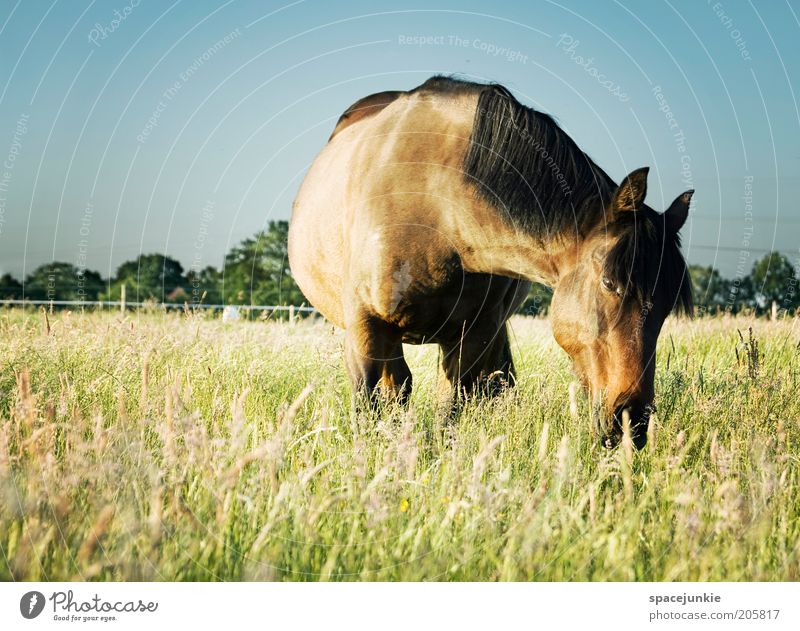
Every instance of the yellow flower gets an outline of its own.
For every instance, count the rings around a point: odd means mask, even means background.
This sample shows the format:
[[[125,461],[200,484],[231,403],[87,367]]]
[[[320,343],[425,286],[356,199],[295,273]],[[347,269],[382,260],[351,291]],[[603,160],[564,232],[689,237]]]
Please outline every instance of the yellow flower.
[[[402,499],[399,506],[400,513],[401,512],[405,513],[408,509],[410,504],[408,500],[409,499]]]

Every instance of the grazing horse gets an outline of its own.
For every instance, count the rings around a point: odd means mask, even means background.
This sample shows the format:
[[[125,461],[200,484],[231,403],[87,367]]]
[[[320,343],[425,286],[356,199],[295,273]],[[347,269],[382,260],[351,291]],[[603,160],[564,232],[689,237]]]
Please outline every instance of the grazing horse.
[[[687,217],[692,191],[681,194],[663,214],[645,204],[648,168],[632,171],[618,187],[549,116],[520,104],[505,87],[435,76],[413,90],[378,93],[357,101],[341,116],[328,142],[312,164],[294,203],[288,241],[291,269],[303,293],[327,319],[345,330],[346,367],[355,392],[407,399],[413,380],[401,344],[438,343],[447,385],[470,394],[497,390],[494,386],[514,383],[514,369],[505,322],[526,297],[532,280],[554,288],[549,318],[556,341],[569,355],[592,403],[594,426],[605,446],[616,446],[629,419],[632,440],[639,449],[645,444],[649,417],[654,407],[655,344],[666,316],[673,310],[692,311],[691,291],[678,234]]]

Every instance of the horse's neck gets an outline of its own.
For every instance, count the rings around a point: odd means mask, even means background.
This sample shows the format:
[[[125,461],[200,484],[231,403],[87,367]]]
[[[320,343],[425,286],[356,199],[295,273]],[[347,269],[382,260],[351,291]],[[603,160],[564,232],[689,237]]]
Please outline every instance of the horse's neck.
[[[459,253],[464,270],[477,273],[487,273],[531,280],[553,286],[557,283],[560,274],[575,264],[580,238],[577,234],[567,238],[537,238],[514,228],[501,215],[499,210],[474,193],[465,191],[468,186],[462,178],[454,179],[448,157],[466,154],[477,105],[477,96],[467,95],[437,99],[416,95],[405,101],[405,109],[398,125],[402,130],[407,127],[415,133],[406,144],[396,143],[393,158],[401,165],[410,160],[434,164],[442,163],[447,168],[440,171],[433,169],[420,179],[420,186],[428,188],[432,198],[443,200],[462,199],[458,212],[453,212],[452,204],[444,202],[440,210],[437,228],[445,232]],[[436,142],[420,146],[417,140],[419,132],[430,131],[436,135]],[[448,123],[447,132],[442,134],[441,123],[445,119]],[[408,153],[407,158],[399,148],[405,147]]]
[[[478,273],[488,273],[530,280],[554,287],[562,275],[575,266],[584,236],[594,228],[586,225],[586,221],[569,234],[555,237],[547,236],[533,236],[521,229],[514,228],[511,223],[501,215],[501,211],[477,194],[470,193],[471,203],[466,205],[448,221],[453,229],[464,269]],[[469,139],[472,129],[477,98],[468,96],[459,107],[450,107],[445,111],[459,133],[451,132],[453,138]],[[604,221],[604,213],[598,211],[594,200],[581,200],[581,212],[590,213],[585,217],[592,223]],[[453,155],[457,155],[468,150],[466,146],[454,147]],[[602,203],[598,196],[597,203]]]
[[[487,273],[530,280],[553,287],[565,271],[574,267],[583,237],[576,233],[567,237],[534,237],[521,230],[511,227],[508,222],[501,219],[495,209],[486,207],[481,204],[473,212],[465,214],[463,224],[457,231],[462,264],[468,272]]]

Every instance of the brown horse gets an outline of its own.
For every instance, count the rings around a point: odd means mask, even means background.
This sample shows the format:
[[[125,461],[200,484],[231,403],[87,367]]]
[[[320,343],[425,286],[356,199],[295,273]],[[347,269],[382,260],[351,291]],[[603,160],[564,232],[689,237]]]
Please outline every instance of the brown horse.
[[[637,169],[617,186],[549,116],[523,106],[504,87],[434,77],[412,91],[378,93],[358,101],[341,116],[330,139],[312,165],[295,200],[289,235],[290,266],[302,291],[326,318],[345,329],[346,364],[355,392],[408,397],[413,379],[403,355],[403,343],[436,343],[441,346],[445,379],[455,391],[478,392],[515,381],[506,321],[526,297],[532,280],[555,288],[549,316],[557,343],[568,353],[592,400],[594,424],[606,446],[616,445],[629,418],[634,444],[643,447],[653,406],[656,343],[663,322],[672,309],[691,310],[691,292],[677,234],[687,217],[692,190],[680,195],[662,215],[644,204],[648,168]]]

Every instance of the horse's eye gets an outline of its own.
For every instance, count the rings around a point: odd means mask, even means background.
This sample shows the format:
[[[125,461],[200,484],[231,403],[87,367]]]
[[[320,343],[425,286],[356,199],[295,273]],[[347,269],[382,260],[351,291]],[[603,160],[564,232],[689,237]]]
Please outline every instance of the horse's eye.
[[[603,286],[606,290],[610,291],[614,291],[615,289],[615,284],[613,280],[606,276],[603,276],[601,280]]]

